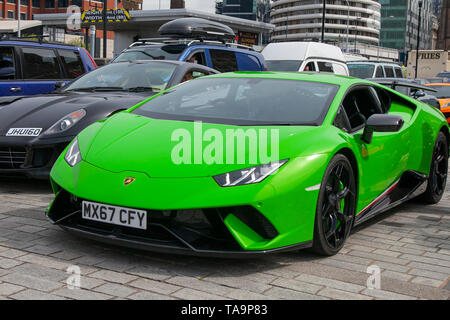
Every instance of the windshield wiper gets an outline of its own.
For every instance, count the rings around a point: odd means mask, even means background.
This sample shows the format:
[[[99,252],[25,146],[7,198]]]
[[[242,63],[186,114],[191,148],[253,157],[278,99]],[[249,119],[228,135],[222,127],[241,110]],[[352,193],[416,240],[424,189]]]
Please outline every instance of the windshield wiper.
[[[137,86],[137,87],[128,88],[127,90],[131,92],[148,91],[159,91],[159,89],[158,88],[150,87],[141,86]]]
[[[94,87],[90,87],[80,88],[68,89],[64,91],[92,91],[90,92],[99,91],[124,91],[125,89],[121,87],[105,87],[98,86]]]

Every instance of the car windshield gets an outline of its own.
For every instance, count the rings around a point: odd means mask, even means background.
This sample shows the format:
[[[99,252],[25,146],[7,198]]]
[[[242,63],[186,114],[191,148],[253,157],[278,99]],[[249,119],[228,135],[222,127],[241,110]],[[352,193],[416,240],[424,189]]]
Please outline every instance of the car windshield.
[[[239,125],[317,125],[321,124],[338,89],[337,85],[315,82],[259,78],[212,78],[207,77],[191,81],[171,89],[163,94],[152,99],[142,105],[132,112],[153,118],[187,121],[198,121]]]
[[[367,78],[372,78],[374,72],[375,66],[371,64],[353,64],[353,63],[347,65],[349,70],[350,76],[364,79]]]
[[[127,50],[118,55],[113,61],[114,62],[128,61],[145,60],[177,60],[182,53],[186,47],[186,45],[182,44],[180,45],[164,45],[160,46],[144,47],[133,49]]]
[[[445,77],[443,78],[447,77],[450,77],[450,72],[441,72],[437,74],[437,77]]]
[[[147,89],[156,92],[166,89],[167,84],[171,77],[177,65],[170,63],[159,62],[139,63],[125,63],[109,64],[90,72],[76,80],[62,90],[64,91],[89,90],[118,90]]]
[[[448,86],[429,85],[429,87],[433,88],[434,89],[438,91],[436,92],[432,92],[432,94],[438,98],[450,98],[450,85]]]
[[[303,61],[301,60],[266,60],[267,66],[269,71],[278,71],[282,72],[284,71],[291,72],[295,72],[299,71],[299,69]]]

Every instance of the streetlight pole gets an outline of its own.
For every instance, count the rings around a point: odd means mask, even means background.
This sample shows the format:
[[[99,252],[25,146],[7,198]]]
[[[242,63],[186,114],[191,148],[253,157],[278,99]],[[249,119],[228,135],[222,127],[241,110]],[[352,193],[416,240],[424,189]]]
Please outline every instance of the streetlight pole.
[[[349,37],[349,15],[350,17],[349,13],[350,11],[349,7],[349,3],[348,0],[344,0],[346,1],[348,10],[347,15],[347,27],[346,34],[347,32],[346,37],[346,53],[348,53]]]
[[[323,4],[322,17],[322,26],[321,41],[323,44],[324,40],[325,24],[325,20],[326,4],[326,0],[323,0]]]
[[[422,4],[422,0],[420,0],[419,3],[419,12],[418,21],[417,38],[416,57],[416,63],[415,74],[415,78],[417,78],[418,72],[418,63],[419,51],[420,39],[421,21]]]
[[[17,19],[18,23],[18,31],[17,33],[19,39],[21,36],[21,16],[20,11],[21,7],[20,0],[17,1],[18,5],[18,15]]]
[[[103,11],[102,15],[103,23],[103,58],[105,58],[106,60],[107,54],[107,0],[103,0]]]

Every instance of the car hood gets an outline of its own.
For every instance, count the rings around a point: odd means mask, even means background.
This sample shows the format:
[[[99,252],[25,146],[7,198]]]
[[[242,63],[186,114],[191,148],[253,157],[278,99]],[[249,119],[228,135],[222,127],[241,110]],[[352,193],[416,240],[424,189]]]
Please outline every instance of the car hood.
[[[10,103],[6,104],[0,106],[0,136],[4,135],[10,128],[41,128],[43,133],[50,127],[60,119],[74,111],[81,109],[85,109],[87,113],[86,119],[93,116],[95,121],[107,116],[112,112],[119,109],[127,109],[143,100],[150,95],[147,91],[146,95],[135,93],[118,92],[86,93],[74,93],[50,94],[26,97],[14,100]],[[94,117],[101,114],[100,118]],[[66,132],[67,136],[72,133]]]
[[[112,172],[134,171],[146,173],[149,177],[158,178],[201,177],[210,176],[250,167],[276,160],[293,158],[317,153],[318,148],[322,150],[328,149],[319,144],[311,144],[313,137],[322,133],[321,127],[311,126],[238,126],[198,122],[154,119],[127,112],[123,112],[87,128],[79,136],[79,144],[83,160],[91,164]],[[254,132],[259,142],[268,141],[273,137],[279,141],[279,156],[275,158],[262,158],[257,153],[266,148],[260,148],[256,151],[250,147],[250,143],[245,143],[245,147],[239,149],[236,141],[233,149],[226,145],[227,130],[234,133],[238,130],[242,130],[247,133],[250,131]],[[207,163],[207,159],[212,159],[204,155],[215,154],[208,151],[215,138],[208,140],[204,135],[208,133],[220,136],[224,147],[218,149],[223,150],[224,155],[232,149],[235,156],[233,160],[227,162],[225,156],[217,158],[223,160],[216,163]],[[179,164],[182,142],[186,142],[186,155],[185,162]],[[244,163],[237,161],[237,155],[242,153],[255,155],[255,159],[246,158]],[[194,147],[203,150],[204,157],[195,158],[199,153],[194,151]],[[270,142],[268,153],[270,157]],[[319,138],[318,141],[327,141]]]

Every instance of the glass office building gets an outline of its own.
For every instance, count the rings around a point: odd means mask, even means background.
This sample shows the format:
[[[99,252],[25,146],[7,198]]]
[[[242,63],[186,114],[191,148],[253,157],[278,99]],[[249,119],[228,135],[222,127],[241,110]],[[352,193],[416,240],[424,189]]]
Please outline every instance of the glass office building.
[[[406,58],[408,51],[416,49],[417,43],[418,22],[419,12],[419,0],[378,0],[381,5],[381,21],[380,46],[398,49],[400,53],[400,60],[406,63]],[[422,0],[422,6],[420,36],[420,49],[431,49],[432,47],[432,6],[432,0]]]

